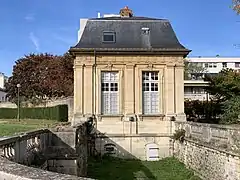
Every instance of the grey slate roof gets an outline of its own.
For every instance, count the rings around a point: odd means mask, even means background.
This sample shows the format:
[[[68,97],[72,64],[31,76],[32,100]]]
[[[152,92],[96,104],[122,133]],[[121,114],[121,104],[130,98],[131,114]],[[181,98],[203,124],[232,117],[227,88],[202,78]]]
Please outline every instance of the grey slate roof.
[[[80,40],[76,46],[71,48],[81,50],[92,49],[105,49],[114,51],[115,50],[124,49],[136,51],[140,49],[154,50],[159,49],[184,51],[188,51],[184,46],[180,44],[171,25],[169,21],[165,19],[160,19],[141,17],[132,17],[128,18],[116,17],[110,17],[106,18],[96,18],[88,20]],[[103,43],[102,41],[103,31],[114,31],[116,34],[116,43]],[[150,36],[147,40],[142,33],[142,28],[150,28]]]

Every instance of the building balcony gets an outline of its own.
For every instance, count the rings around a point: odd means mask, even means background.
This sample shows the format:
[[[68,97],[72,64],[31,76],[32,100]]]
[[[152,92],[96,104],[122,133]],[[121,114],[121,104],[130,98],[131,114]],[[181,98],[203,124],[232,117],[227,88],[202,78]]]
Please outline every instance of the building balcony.
[[[208,86],[209,82],[202,80],[184,80],[184,84],[185,88],[187,86],[197,86],[204,87]]]

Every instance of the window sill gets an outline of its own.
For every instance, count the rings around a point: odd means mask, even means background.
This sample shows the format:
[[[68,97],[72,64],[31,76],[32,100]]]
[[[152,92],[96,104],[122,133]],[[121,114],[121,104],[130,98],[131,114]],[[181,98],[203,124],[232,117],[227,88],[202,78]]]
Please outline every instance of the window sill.
[[[119,114],[101,114],[97,116],[101,117],[123,117],[125,115]]]
[[[165,117],[165,115],[163,114],[140,114],[139,117]]]
[[[99,114],[98,117],[98,121],[102,121],[102,118],[120,118],[120,121],[122,121],[122,118],[125,116],[121,114]]]

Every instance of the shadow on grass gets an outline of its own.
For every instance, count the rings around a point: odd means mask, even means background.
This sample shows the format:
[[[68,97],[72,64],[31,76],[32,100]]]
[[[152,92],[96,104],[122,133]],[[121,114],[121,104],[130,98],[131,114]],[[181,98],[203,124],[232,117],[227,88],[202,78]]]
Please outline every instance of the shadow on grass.
[[[97,159],[89,158],[88,165],[88,177],[95,178],[99,180],[126,180],[143,179],[156,180],[156,177],[153,176],[151,172],[148,168],[144,166],[140,160],[126,160],[118,158],[115,158],[107,156],[103,156],[102,158]]]
[[[88,164],[88,177],[93,178],[100,180],[200,180],[200,178],[196,177],[192,171],[185,168],[184,165],[174,158],[166,158],[162,160],[153,162],[142,161],[138,160],[125,160],[106,156],[101,158],[97,159],[90,158]]]

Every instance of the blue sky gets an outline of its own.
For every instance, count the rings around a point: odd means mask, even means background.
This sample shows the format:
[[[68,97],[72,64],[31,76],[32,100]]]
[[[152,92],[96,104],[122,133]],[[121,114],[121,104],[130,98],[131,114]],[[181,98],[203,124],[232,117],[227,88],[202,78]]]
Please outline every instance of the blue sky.
[[[74,45],[77,40],[77,32],[79,28],[79,19],[82,18],[96,17],[99,10],[102,14],[113,13],[117,14],[121,8],[127,5],[133,10],[135,16],[145,16],[150,17],[165,18],[169,19],[181,43],[192,50],[191,56],[214,56],[218,54],[222,56],[240,56],[240,45],[233,46],[240,43],[240,38],[239,34],[240,28],[240,16],[237,16],[231,9],[231,0],[180,0],[154,0],[150,1],[142,0],[103,0],[99,1],[95,0],[7,0],[0,0],[0,71],[7,75],[11,75],[12,67],[17,59],[25,55],[25,54],[46,52],[56,54],[62,54],[68,50],[70,46]]]

